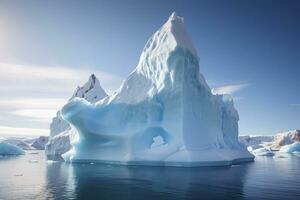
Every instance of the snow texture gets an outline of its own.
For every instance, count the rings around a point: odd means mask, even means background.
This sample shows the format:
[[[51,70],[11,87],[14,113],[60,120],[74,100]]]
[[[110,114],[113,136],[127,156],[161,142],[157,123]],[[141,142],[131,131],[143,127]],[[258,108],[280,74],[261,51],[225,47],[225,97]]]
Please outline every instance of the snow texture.
[[[46,146],[46,155],[51,156],[61,155],[65,153],[71,149],[71,141],[76,135],[75,130],[71,128],[70,124],[62,118],[60,109],[57,113],[56,117],[54,117],[50,126],[50,137],[49,141]],[[92,103],[96,102],[106,96],[107,96],[106,92],[102,88],[99,81],[93,73],[82,87],[78,86],[74,93],[69,101],[71,101],[75,98],[82,98]]]
[[[21,149],[21,148],[14,145],[3,142],[0,142],[0,155],[3,156],[21,155],[24,155],[25,154],[24,150]]]
[[[149,40],[144,48],[137,66],[115,93],[95,103],[91,103],[82,98],[74,98],[62,108],[63,118],[71,124],[78,136],[72,145],[72,149],[63,155],[64,161],[73,162],[95,161],[122,164],[184,166],[197,166],[230,165],[235,162],[252,161],[254,156],[248,152],[245,146],[238,142],[238,123],[239,117],[232,100],[228,95],[214,95],[199,70],[199,60],[195,49],[185,30],[182,18],[173,13],[167,21]]]

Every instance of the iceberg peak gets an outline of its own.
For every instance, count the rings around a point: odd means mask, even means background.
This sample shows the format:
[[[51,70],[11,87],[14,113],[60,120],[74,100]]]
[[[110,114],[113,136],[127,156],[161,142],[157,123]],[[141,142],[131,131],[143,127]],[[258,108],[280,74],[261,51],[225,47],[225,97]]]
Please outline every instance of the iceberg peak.
[[[170,16],[168,21],[172,21],[179,20],[182,22],[183,22],[183,18],[177,15],[175,11],[173,12],[172,13]]]
[[[172,36],[175,41],[175,44],[185,49],[186,50],[190,51],[193,55],[197,57],[197,52],[192,41],[189,36],[184,25],[184,18],[177,15],[176,12],[173,12],[167,21],[159,31],[166,32],[170,32],[170,36]],[[165,33],[163,33],[159,35],[165,35]]]
[[[174,11],[166,22],[150,37],[145,46],[140,57],[138,65],[123,83],[116,93],[102,100],[103,103],[121,102],[130,104],[140,102],[150,97],[150,98],[163,91],[164,90],[182,90],[185,81],[189,79],[192,80],[200,80],[202,86],[209,88],[199,72],[199,61],[196,50],[186,30],[183,22],[183,18],[178,16]],[[184,76],[193,76],[189,77],[184,78]]]
[[[71,99],[75,98],[76,97],[85,98],[87,101],[91,102],[95,102],[104,97],[108,95],[107,94],[103,89],[101,86],[99,81],[95,75],[96,74],[91,74],[88,80],[82,87],[78,86],[73,95]]]
[[[63,119],[61,114],[61,110],[59,110],[56,115],[52,120],[50,127],[50,138],[45,148],[47,156],[61,155],[61,154],[65,153],[71,149],[71,142],[75,137],[76,133],[73,130],[68,122]],[[106,92],[104,90],[101,86],[99,81],[95,74],[91,74],[89,77],[87,82],[82,86],[78,86],[69,100],[70,102],[77,98],[84,99],[89,102],[94,103],[98,101],[107,96]]]

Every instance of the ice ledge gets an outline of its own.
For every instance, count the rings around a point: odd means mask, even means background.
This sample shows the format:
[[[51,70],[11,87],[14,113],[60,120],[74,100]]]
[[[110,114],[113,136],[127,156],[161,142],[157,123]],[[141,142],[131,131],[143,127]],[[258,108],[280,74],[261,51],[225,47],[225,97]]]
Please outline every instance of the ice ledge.
[[[175,40],[178,45],[179,46],[185,49],[190,51],[196,58],[197,56],[198,58],[196,49],[193,44],[193,43],[188,34],[184,25],[184,18],[177,15],[176,12],[173,12],[170,16],[167,21],[163,26],[165,30],[169,30],[173,36]],[[165,34],[160,34],[163,35]]]
[[[238,164],[252,162],[254,161],[254,158],[239,158],[237,159],[232,160],[216,161],[211,161],[205,162],[207,161],[201,162],[203,161],[189,162],[178,162],[158,161],[150,161],[146,162],[140,161],[130,161],[126,162],[118,161],[98,160],[81,160],[83,159],[77,160],[73,160],[72,163],[96,163],[103,164],[116,165],[137,166],[154,166],[175,167],[219,167],[236,165]]]
[[[85,158],[72,157],[70,161],[64,153],[63,157],[66,162],[77,163],[97,163],[102,164],[123,165],[146,166],[155,166],[178,167],[204,167],[225,166],[229,166],[242,163],[253,162],[255,157],[247,151],[231,150],[219,149],[221,150],[199,151],[192,152],[190,151],[185,151],[179,152],[179,154],[172,158],[168,158],[164,160],[137,160],[139,159],[131,160],[105,160],[92,158],[93,156]],[[184,156],[184,159],[181,157]]]

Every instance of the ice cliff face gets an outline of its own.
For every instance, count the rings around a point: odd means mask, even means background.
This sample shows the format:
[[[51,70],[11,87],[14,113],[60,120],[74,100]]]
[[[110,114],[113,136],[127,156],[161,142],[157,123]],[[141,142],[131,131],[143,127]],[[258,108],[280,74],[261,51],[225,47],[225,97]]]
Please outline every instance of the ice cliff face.
[[[73,145],[72,150],[63,155],[64,159],[71,162],[92,160],[115,163],[127,164],[192,166],[207,165],[227,165],[237,161],[248,161],[253,160],[253,156],[238,141],[238,114],[234,107],[232,99],[228,96],[214,95],[199,70],[199,60],[195,49],[185,30],[182,18],[173,13],[167,21],[148,41],[141,55],[138,65],[113,95],[108,96],[93,104],[83,99],[75,98],[62,108],[63,118],[69,122],[76,130],[78,134],[78,140]]]
[[[50,126],[50,139],[46,147],[46,155],[60,155],[70,150],[71,148],[71,141],[76,135],[72,129],[69,123],[62,118],[60,110],[58,111],[56,117],[54,117]],[[93,73],[82,87],[78,86],[74,93],[69,101],[71,101],[75,98],[82,98],[89,102],[93,103],[107,96],[106,92],[102,88],[96,76]]]

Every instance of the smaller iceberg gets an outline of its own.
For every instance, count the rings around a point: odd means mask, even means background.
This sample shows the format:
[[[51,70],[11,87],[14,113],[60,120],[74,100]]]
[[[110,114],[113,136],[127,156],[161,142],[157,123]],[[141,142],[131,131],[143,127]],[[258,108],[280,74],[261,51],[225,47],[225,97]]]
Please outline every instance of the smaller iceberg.
[[[281,148],[279,152],[284,153],[289,153],[300,152],[300,142],[296,142],[288,145],[286,145]]]
[[[269,148],[262,147],[264,148],[259,148],[252,151],[251,153],[252,153],[257,156],[274,156],[274,155],[273,151]]]
[[[24,155],[25,153],[25,151],[21,149],[21,148],[14,145],[3,142],[0,142],[0,156],[7,156],[20,155]]]

